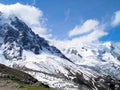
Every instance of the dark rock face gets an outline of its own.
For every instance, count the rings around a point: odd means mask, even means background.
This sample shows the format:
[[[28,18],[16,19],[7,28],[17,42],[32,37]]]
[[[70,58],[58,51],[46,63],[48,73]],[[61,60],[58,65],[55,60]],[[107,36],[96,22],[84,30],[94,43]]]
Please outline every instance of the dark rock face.
[[[8,67],[2,64],[0,64],[0,77],[3,78],[10,78],[10,79],[19,81],[24,83],[31,84],[38,82],[38,80],[34,78],[30,75],[21,71],[11,68]]]
[[[77,72],[76,76],[77,77],[73,79],[73,81],[79,83],[80,85],[83,84],[81,85],[85,85],[90,88],[91,88],[91,90],[95,89],[96,90],[120,90],[120,81],[116,79],[115,79],[108,75],[109,76],[105,76],[101,77],[103,76],[99,76],[96,78],[91,78],[89,81],[85,80],[84,76],[82,75],[84,74],[78,74]]]
[[[5,80],[6,78],[11,80],[8,81],[12,80],[16,80],[15,81],[23,83],[28,84],[35,86],[40,86],[48,88],[50,87],[48,85],[38,81],[38,80],[34,78],[30,75],[26,73],[16,69],[8,67],[2,64],[0,64],[0,81],[1,79],[5,82],[4,78]],[[3,84],[3,82],[0,83]],[[13,86],[12,89],[14,89]]]
[[[61,51],[56,48],[57,47],[51,46],[49,45],[48,41],[41,37],[40,37],[31,30],[31,28],[29,28],[26,24],[16,17],[15,16],[11,18],[9,18],[10,24],[6,23],[8,22],[3,23],[3,21],[0,21],[1,22],[4,24],[0,25],[0,36],[3,40],[4,41],[0,43],[5,45],[4,49],[5,47],[3,54],[4,55],[6,59],[12,60],[13,59],[17,59],[17,60],[22,58],[22,51],[25,50],[29,50],[36,54],[41,54],[39,53],[43,52],[56,55],[61,57],[62,58],[69,59],[65,57],[61,52]],[[0,15],[0,19],[2,16],[3,15]],[[2,20],[1,18],[0,20]],[[14,52],[11,52],[12,51]]]

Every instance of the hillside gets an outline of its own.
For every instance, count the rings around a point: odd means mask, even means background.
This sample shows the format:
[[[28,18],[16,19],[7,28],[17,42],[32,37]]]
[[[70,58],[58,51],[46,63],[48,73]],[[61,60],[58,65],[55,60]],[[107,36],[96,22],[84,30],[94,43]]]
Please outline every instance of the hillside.
[[[4,65],[0,64],[0,90],[49,90],[47,86],[46,84],[46,86],[43,84],[39,82],[34,78],[28,74],[18,70],[11,68],[8,67]]]

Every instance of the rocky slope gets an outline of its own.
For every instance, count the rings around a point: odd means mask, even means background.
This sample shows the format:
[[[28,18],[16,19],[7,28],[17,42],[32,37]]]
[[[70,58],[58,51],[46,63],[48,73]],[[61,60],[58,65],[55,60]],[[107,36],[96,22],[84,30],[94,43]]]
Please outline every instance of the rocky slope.
[[[23,85],[25,84],[29,86],[36,86],[50,88],[48,86],[40,82],[36,79],[34,78],[30,75],[26,73],[16,69],[8,67],[2,64],[0,64],[0,90],[17,90],[21,88],[25,88],[21,86],[25,86]]]
[[[120,59],[119,61],[120,53],[120,43],[104,42],[106,43],[90,44],[84,44],[79,47],[70,47],[61,49],[66,56],[72,61],[76,64],[81,66],[95,71],[102,74],[109,75],[110,75],[115,78],[120,79],[120,70],[119,72],[120,66]]]
[[[1,31],[0,36],[1,42],[0,42],[3,46],[4,47],[4,51],[3,53],[6,59],[12,60],[13,59],[22,59],[22,54],[23,50],[29,50],[33,52],[35,54],[39,54],[43,52],[49,53],[50,54],[59,56],[59,57],[67,59],[56,47],[52,46],[50,46],[46,40],[44,38],[40,37],[33,32],[27,25],[15,16],[10,16],[6,18],[5,18],[3,14],[1,12],[0,17],[0,33]],[[9,53],[11,52],[8,51],[15,51],[13,52]]]
[[[0,77],[3,78],[8,78],[19,81],[25,83],[32,84],[37,82],[39,81],[28,74],[23,72],[16,69],[13,69],[6,66],[2,64],[0,64]]]

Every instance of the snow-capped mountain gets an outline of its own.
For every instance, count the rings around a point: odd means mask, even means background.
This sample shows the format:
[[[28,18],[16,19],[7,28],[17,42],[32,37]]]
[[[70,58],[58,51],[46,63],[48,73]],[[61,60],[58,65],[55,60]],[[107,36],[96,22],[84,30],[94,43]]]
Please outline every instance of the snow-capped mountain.
[[[17,17],[13,15],[7,16],[7,17],[3,14],[5,13],[0,13],[0,63],[4,64],[11,67],[16,68],[23,71],[28,73],[38,80],[45,84],[49,85],[50,87],[55,88],[58,90],[110,90],[113,88],[117,90],[119,90],[120,88],[120,83],[117,79],[113,79],[109,76],[103,76],[102,73],[100,74],[94,70],[90,68],[91,69],[85,69],[97,65],[100,61],[100,68],[106,64],[107,66],[106,62],[108,62],[108,59],[104,59],[110,55],[107,55],[111,53],[111,54],[110,58],[117,63],[119,59],[118,46],[116,49],[110,46],[106,45],[106,47],[104,47],[104,45],[100,46],[101,48],[100,49],[88,47],[76,48],[71,48],[67,49],[65,48],[62,52],[54,46],[51,46],[48,41],[38,35],[35,34],[30,27],[29,27],[21,20]],[[99,69],[99,67],[95,68],[93,69]],[[99,72],[103,70],[101,68]],[[114,58],[117,57],[116,59]]]
[[[120,79],[120,43],[104,42],[106,43],[92,44],[83,44],[79,47],[73,47],[63,48],[61,49],[66,56],[72,61],[76,64],[81,66],[95,71],[99,73],[107,75],[111,75],[113,77]]]
[[[5,21],[5,19],[3,19],[0,21],[1,23],[0,27],[1,35],[0,34],[1,42],[2,44],[5,49],[4,48],[4,53],[3,53],[6,59],[14,59],[18,58],[16,59],[22,58],[22,54],[23,50],[29,50],[36,54],[39,54],[43,52],[59,56],[62,58],[68,59],[55,47],[54,46],[50,46],[46,40],[44,38],[40,37],[33,32],[32,31],[27,25],[16,17],[14,16],[10,16],[7,20],[7,17]],[[1,18],[5,18],[2,16],[1,14]],[[8,52],[11,51],[13,52]]]

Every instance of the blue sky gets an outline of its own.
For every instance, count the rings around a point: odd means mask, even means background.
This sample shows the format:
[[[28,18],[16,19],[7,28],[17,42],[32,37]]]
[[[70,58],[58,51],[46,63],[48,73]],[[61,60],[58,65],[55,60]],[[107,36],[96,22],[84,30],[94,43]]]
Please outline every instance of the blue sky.
[[[47,18],[46,24],[48,25],[46,27],[50,29],[53,36],[54,37],[61,40],[66,39],[71,39],[75,37],[79,36],[79,37],[84,35],[84,33],[79,35],[74,35],[71,37],[69,37],[68,33],[76,27],[77,24],[80,28],[81,27],[83,23],[90,19],[99,21],[100,24],[105,24],[111,22],[111,18],[113,17],[115,12],[120,10],[120,0],[0,0],[0,3],[7,4],[14,4],[17,2],[21,2],[19,3],[33,5],[38,8],[44,13],[44,17]],[[107,25],[105,29],[105,33],[106,32],[109,34],[98,38],[102,41],[109,41],[107,40],[114,41],[120,41],[120,37],[119,39],[120,33],[120,25],[117,25],[113,27],[109,25]]]

